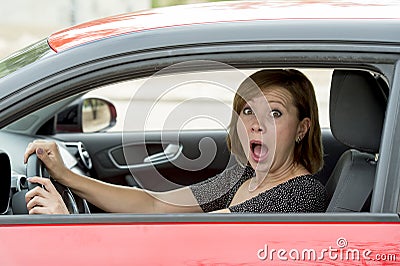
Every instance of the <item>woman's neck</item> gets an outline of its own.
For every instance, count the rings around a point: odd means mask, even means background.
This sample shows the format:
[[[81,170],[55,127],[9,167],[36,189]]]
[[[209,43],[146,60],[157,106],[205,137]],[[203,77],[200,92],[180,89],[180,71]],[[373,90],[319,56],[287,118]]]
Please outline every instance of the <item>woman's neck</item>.
[[[260,185],[258,187],[259,189],[263,189],[263,190],[272,188],[273,187],[285,182],[297,176],[301,175],[310,174],[308,170],[302,165],[294,162],[290,163],[285,166],[279,167],[280,168],[275,170],[273,169],[269,169],[271,170],[267,173],[263,172],[255,172],[256,174],[256,179],[264,179]]]

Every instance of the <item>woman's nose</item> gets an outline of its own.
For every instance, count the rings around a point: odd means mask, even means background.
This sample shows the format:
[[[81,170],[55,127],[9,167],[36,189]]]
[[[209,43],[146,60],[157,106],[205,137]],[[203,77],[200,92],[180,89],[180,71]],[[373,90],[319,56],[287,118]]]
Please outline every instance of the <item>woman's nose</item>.
[[[261,132],[265,131],[264,127],[261,125],[260,124],[256,119],[255,122],[254,120],[251,126],[251,131],[254,132]]]

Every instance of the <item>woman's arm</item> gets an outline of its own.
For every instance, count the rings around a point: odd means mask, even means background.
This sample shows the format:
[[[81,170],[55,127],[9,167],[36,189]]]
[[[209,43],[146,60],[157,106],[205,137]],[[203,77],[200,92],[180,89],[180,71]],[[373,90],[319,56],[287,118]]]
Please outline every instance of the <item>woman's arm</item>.
[[[190,212],[202,212],[190,189],[188,187],[165,192],[153,192],[146,190],[137,188],[115,185],[107,183],[88,177],[79,175],[71,171],[67,174],[64,185],[69,187],[79,196],[87,200],[98,207],[107,212],[134,213],[157,213]]]
[[[45,165],[50,175],[57,181],[70,188],[79,196],[87,200],[96,206],[107,212],[138,213],[202,212],[202,211],[189,187],[182,188],[166,192],[153,192],[141,189],[110,184],[88,177],[74,173],[64,165],[56,143],[39,140],[29,144],[24,156],[25,163],[31,153],[36,153],[38,157]],[[40,188],[28,192],[26,198],[29,206],[29,201],[35,198],[43,204],[48,204],[57,197],[52,189],[48,190],[47,193],[52,193],[50,196],[41,191]],[[38,179],[31,179],[32,182],[38,182]],[[47,198],[41,198],[46,194]]]

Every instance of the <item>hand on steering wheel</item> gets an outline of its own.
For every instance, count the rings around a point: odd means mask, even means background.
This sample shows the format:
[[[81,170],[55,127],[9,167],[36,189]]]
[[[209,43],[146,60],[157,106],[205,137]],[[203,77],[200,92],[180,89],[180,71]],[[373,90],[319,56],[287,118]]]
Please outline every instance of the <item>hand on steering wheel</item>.
[[[78,208],[72,193],[69,188],[53,180],[49,177],[42,161],[38,158],[36,154],[31,154],[27,160],[26,171],[26,175],[28,178],[28,187],[29,191],[26,193],[25,197],[29,214],[58,214],[79,213]]]

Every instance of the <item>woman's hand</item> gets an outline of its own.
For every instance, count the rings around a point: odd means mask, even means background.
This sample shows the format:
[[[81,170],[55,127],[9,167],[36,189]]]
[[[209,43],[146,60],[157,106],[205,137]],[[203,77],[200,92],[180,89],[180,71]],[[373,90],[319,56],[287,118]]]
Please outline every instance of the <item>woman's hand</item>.
[[[24,157],[24,163],[27,163],[28,158],[31,154],[36,153],[38,157],[45,165],[50,176],[61,183],[63,183],[63,177],[65,177],[69,169],[65,166],[59,151],[58,146],[55,142],[52,142],[40,140],[36,140],[29,144],[25,152]]]
[[[25,198],[27,204],[27,208],[30,214],[70,214],[62,198],[52,183],[50,179],[46,178],[36,177],[28,178],[28,182],[35,183],[42,185],[43,186],[38,186],[31,190],[26,193]]]

